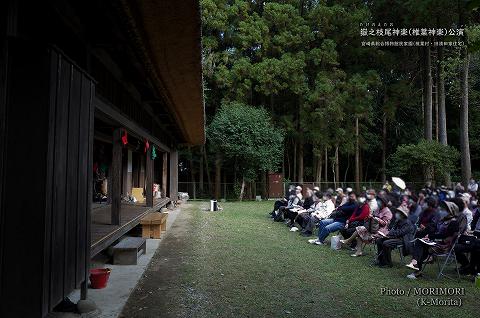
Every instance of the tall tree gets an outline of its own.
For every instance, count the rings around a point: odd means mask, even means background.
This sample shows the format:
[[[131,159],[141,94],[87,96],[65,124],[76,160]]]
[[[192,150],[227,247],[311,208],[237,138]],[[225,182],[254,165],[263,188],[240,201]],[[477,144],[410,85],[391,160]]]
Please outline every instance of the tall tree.
[[[424,138],[429,141],[433,139],[432,132],[433,123],[432,98],[432,79],[431,60],[431,56],[430,47],[428,46],[424,48],[424,80],[423,78],[424,85],[423,89],[424,101]]]

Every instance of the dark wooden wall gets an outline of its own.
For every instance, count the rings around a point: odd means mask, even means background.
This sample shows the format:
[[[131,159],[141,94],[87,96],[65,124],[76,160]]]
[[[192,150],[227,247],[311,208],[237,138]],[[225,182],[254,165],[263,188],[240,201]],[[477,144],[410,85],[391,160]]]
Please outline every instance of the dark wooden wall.
[[[4,241],[3,236],[4,232],[3,227],[4,222],[3,221],[4,215],[2,207],[3,197],[3,178],[6,137],[6,83],[7,51],[7,43],[6,39],[7,29],[7,13],[8,9],[6,1],[0,3],[0,40],[1,38],[0,47],[0,256],[3,255],[3,243]],[[0,258],[0,273],[2,272],[2,258]],[[2,285],[2,278],[0,274],[0,285]]]
[[[1,256],[0,317],[43,317],[76,287],[86,279],[89,261],[90,239],[89,231],[90,217],[93,117],[92,101],[94,94],[94,84],[90,77],[55,50],[40,46],[34,43],[12,38],[8,43],[8,57],[6,119],[4,159],[3,176],[1,182],[3,190],[1,204]]]

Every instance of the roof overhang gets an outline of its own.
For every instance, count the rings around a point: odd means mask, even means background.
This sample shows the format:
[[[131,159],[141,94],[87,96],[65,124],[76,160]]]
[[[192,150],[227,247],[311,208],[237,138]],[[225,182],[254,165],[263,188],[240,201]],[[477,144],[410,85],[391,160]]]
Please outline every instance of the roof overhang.
[[[205,143],[205,113],[203,95],[202,62],[201,31],[201,17],[199,1],[195,0],[123,0],[122,6],[128,18],[129,29],[148,71],[176,122],[184,138],[184,142],[193,145],[199,145]]]

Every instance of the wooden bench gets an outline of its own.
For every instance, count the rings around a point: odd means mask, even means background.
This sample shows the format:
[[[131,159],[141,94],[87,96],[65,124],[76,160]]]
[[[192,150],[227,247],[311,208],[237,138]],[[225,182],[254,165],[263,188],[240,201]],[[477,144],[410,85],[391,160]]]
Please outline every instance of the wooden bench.
[[[125,238],[113,247],[113,264],[118,265],[136,265],[138,260],[141,255],[146,253],[146,239],[138,237],[129,237]]]
[[[146,238],[161,239],[161,233],[166,231],[167,220],[168,216],[168,212],[154,212],[150,213],[140,221],[142,228],[142,237]]]

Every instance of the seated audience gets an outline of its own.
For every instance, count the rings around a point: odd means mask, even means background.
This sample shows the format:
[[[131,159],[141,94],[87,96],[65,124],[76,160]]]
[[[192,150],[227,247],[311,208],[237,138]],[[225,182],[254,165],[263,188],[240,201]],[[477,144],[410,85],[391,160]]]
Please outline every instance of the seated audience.
[[[295,197],[295,186],[294,184],[290,184],[284,198],[275,201],[273,210],[270,214],[272,218],[273,218],[281,206],[287,206],[289,201]]]
[[[340,230],[344,228],[347,221],[350,217],[354,211],[357,206],[356,198],[356,194],[352,191],[349,195],[349,201],[345,204],[339,207],[330,215],[328,219],[325,219],[319,222],[318,238],[309,240],[308,243],[319,245],[323,245],[326,237],[332,232]]]
[[[446,201],[442,202],[440,205],[440,209],[444,209],[447,213],[440,222],[436,232],[420,239],[418,238],[415,240],[412,248],[412,254],[413,258],[410,264],[405,265],[416,271],[406,277],[411,279],[415,279],[422,275],[423,264],[433,261],[432,255],[436,253],[447,253],[452,247],[459,234],[459,224],[456,217],[460,214],[458,207],[455,203]]]
[[[299,212],[302,211],[309,209],[313,204],[313,192],[311,189],[307,188],[305,195],[304,200],[301,206],[288,209],[285,209],[284,214],[285,219],[287,220],[287,224],[291,227],[293,227],[295,222],[296,217],[297,217]]]
[[[380,267],[392,267],[391,251],[398,246],[402,245],[404,255],[408,255],[410,250],[411,241],[412,241],[415,229],[414,225],[408,220],[408,214],[409,212],[407,207],[401,205],[395,209],[395,220],[393,223],[386,236],[376,240],[377,248],[377,260],[376,264]]]
[[[285,218],[285,212],[287,209],[300,208],[302,203],[303,196],[302,195],[302,187],[298,186],[296,187],[295,188],[295,195],[290,197],[290,198],[286,206],[280,206],[278,210],[275,212],[274,221],[280,222],[284,220]]]
[[[366,196],[367,202],[370,208],[371,213],[373,213],[377,211],[379,207],[378,208],[378,203],[376,199],[376,193],[374,189],[370,189],[366,192]]]
[[[424,229],[431,224],[436,212],[436,200],[430,197],[425,200],[426,206],[419,214],[418,226],[419,230],[423,230]]]
[[[349,244],[355,240],[357,241],[356,248],[356,252],[350,256],[356,257],[363,255],[363,244],[369,244],[374,242],[378,238],[385,237],[388,233],[388,227],[392,218],[392,213],[388,207],[389,203],[388,198],[381,196],[383,197],[379,197],[379,209],[375,212],[366,220],[364,225],[356,227],[356,231],[346,240],[341,240],[341,244]]]
[[[359,203],[350,217],[346,222],[345,228],[340,230],[341,235],[346,239],[350,238],[353,233],[355,232],[357,227],[364,225],[366,219],[370,217],[371,213],[370,206],[365,196],[361,195],[358,200],[358,204]]]
[[[474,230],[470,233],[461,236],[458,243],[455,247],[455,252],[457,260],[461,264],[460,270],[460,274],[465,275],[475,275],[476,273],[480,273],[480,222],[478,217],[475,217],[474,222],[472,222],[472,226]],[[466,254],[470,254],[470,259],[468,258]]]
[[[459,206],[460,211],[461,211],[466,218],[467,220],[467,231],[470,231],[471,229],[471,224],[473,220],[473,213],[469,208],[469,207],[471,196],[469,193],[463,193],[461,197],[461,198],[463,201],[463,208]]]
[[[337,196],[335,200],[335,207],[338,207],[344,204],[348,201],[348,198],[345,194],[342,188],[337,188],[336,191]]]
[[[332,195],[328,193],[325,193],[322,198],[315,207],[314,210],[308,213],[301,213],[302,221],[301,220],[303,229],[300,234],[307,237],[312,236],[314,230],[316,225],[322,220],[328,218],[335,208],[335,205],[333,204]],[[320,193],[317,194],[320,195]]]

